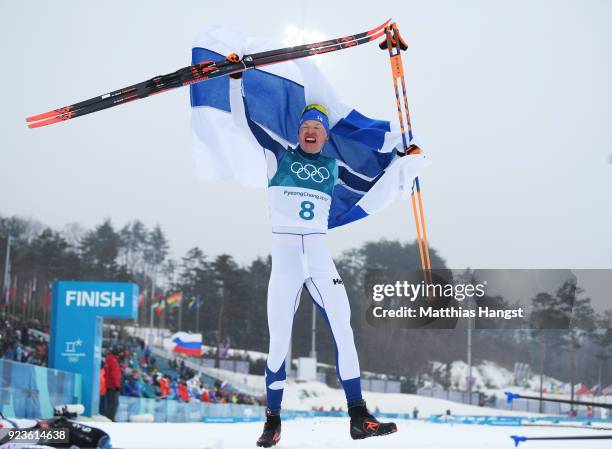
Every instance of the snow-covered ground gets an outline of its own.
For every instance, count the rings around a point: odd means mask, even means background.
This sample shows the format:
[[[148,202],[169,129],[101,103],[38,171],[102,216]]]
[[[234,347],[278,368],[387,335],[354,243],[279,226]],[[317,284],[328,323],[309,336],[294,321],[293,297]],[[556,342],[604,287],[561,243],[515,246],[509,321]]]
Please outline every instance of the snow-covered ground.
[[[348,418],[317,418],[313,419],[298,419],[283,422],[282,437],[278,449],[352,449],[379,448],[390,449],[510,449],[515,446],[509,435],[539,436],[602,435],[606,432],[585,429],[505,427],[465,425],[432,424],[419,421],[398,421],[398,433],[355,442],[349,438]],[[113,447],[128,449],[253,449],[262,428],[262,423],[219,424],[157,424],[95,423],[110,434]],[[528,449],[559,449],[570,448],[601,449],[610,447],[610,440],[593,440],[589,441],[528,441],[519,445]]]

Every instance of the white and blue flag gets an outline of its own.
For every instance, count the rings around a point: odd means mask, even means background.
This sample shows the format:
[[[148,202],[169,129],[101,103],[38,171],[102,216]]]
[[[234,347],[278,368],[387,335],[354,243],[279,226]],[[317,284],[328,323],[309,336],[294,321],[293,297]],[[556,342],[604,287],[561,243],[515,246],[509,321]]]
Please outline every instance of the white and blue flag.
[[[341,101],[313,61],[306,58],[245,71],[243,75],[242,89],[250,119],[259,125],[275,140],[293,146],[297,145],[299,121],[303,108],[309,103],[321,103],[329,110],[330,137],[321,154],[337,159],[339,164],[356,176],[365,180],[368,187],[361,190],[341,184],[334,188],[328,223],[329,229],[346,224],[381,210],[395,200],[400,192],[409,190],[414,179],[427,162],[424,154],[400,158],[396,157],[396,149],[403,150],[400,128],[394,123],[369,118]],[[194,155],[197,175],[202,180],[234,179],[245,187],[267,187],[266,162],[260,148],[255,148],[234,121],[230,105],[228,76],[208,80],[191,86],[192,127]],[[199,35],[192,50],[192,64],[208,60],[220,60],[235,52],[241,55],[281,48],[278,43],[265,39],[248,37],[240,33],[222,28],[210,28]]]

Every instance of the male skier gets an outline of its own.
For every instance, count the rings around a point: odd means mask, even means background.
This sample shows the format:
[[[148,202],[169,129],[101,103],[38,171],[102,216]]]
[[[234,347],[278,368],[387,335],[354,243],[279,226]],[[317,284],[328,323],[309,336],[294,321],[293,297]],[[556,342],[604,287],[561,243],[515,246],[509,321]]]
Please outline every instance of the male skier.
[[[302,290],[305,285],[315,304],[330,326],[337,349],[337,374],[345,392],[350,418],[350,435],[354,440],[397,432],[396,423],[381,423],[368,412],[361,391],[359,363],[350,322],[350,308],[346,291],[325,243],[332,192],[335,185],[341,183],[364,192],[374,183],[352,174],[335,159],[322,155],[321,151],[329,137],[329,122],[327,110],[320,104],[307,105],[301,117],[298,135],[299,145],[294,148],[285,146],[274,139],[261,127],[250,119],[241,89],[241,74],[234,74],[230,83],[230,101],[232,113],[237,124],[254,146],[262,148],[266,159],[270,210],[272,225],[272,270],[268,288],[267,311],[270,341],[266,369],[267,418],[262,435],[257,441],[257,446],[268,447],[276,445],[280,439],[281,429],[280,411],[284,385],[286,379],[285,358],[289,347],[293,320]],[[416,146],[410,150],[418,151]]]

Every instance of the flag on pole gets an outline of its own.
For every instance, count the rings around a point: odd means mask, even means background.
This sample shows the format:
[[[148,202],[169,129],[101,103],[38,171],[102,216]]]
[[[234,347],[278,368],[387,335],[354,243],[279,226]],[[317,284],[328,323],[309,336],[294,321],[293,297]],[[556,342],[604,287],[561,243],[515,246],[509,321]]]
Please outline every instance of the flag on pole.
[[[10,291],[10,299],[11,301],[15,301],[16,300],[17,290],[17,276],[15,276]]]
[[[23,300],[23,304],[26,306],[30,303],[32,294],[31,288],[32,284],[32,280],[28,281],[27,281],[24,287],[23,292],[23,297],[22,295]]]
[[[156,314],[161,317],[161,313],[165,308],[165,302],[164,298],[161,298],[151,304],[151,306]]]
[[[170,308],[174,308],[179,307],[182,300],[183,296],[182,292],[178,291],[180,292],[176,292],[169,294],[166,298],[166,302],[168,307]]]
[[[175,347],[173,348],[173,352],[175,352],[199,357],[201,355],[202,339],[202,334],[192,334],[185,332],[178,332],[173,335],[171,340],[175,343]]]
[[[328,227],[337,227],[365,217],[386,207],[402,192],[408,193],[416,176],[426,162],[424,154],[398,158],[395,150],[403,150],[399,125],[386,121],[369,118],[340,100],[318,67],[310,59],[306,58],[243,72],[242,88],[249,119],[276,141],[291,146],[297,145],[297,133],[302,109],[308,103],[322,103],[328,108],[330,123],[330,138],[323,149],[323,155],[336,158],[339,164],[357,178],[363,180],[363,188],[357,189],[339,183],[333,190]],[[265,156],[261,149],[254,146],[238,125],[230,105],[230,81],[228,75],[191,85],[192,129],[196,173],[201,180],[232,179],[247,187],[267,187]],[[196,64],[206,60],[219,60],[234,52],[248,54],[278,48],[279,44],[269,40],[253,38],[222,28],[206,29],[196,40],[192,52],[192,63]]]
[[[45,289],[43,293],[43,302],[44,306],[48,308],[50,306],[51,302],[51,284],[47,283],[45,286]]]
[[[589,388],[586,385],[580,384],[581,386],[575,392],[576,395],[583,395],[588,393],[589,392]]]
[[[195,310],[199,309],[200,305],[200,295],[193,297],[190,301],[188,305],[188,307],[190,310],[197,309]]]
[[[146,289],[144,290],[139,292],[138,301],[138,308],[142,307],[144,304],[144,299],[147,295],[147,293]]]
[[[599,392],[601,388],[601,386],[600,384],[596,384],[588,391],[589,395],[599,395]]]

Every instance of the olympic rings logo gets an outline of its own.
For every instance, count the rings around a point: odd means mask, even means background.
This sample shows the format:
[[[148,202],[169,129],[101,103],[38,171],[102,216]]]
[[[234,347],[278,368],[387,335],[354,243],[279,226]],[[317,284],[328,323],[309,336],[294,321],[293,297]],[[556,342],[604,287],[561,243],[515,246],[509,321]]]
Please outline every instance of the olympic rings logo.
[[[290,167],[292,172],[295,173],[300,180],[306,180],[311,179],[317,183],[321,183],[331,177],[329,170],[325,167],[317,167],[312,164],[307,164],[303,165],[297,161],[292,163]]]

